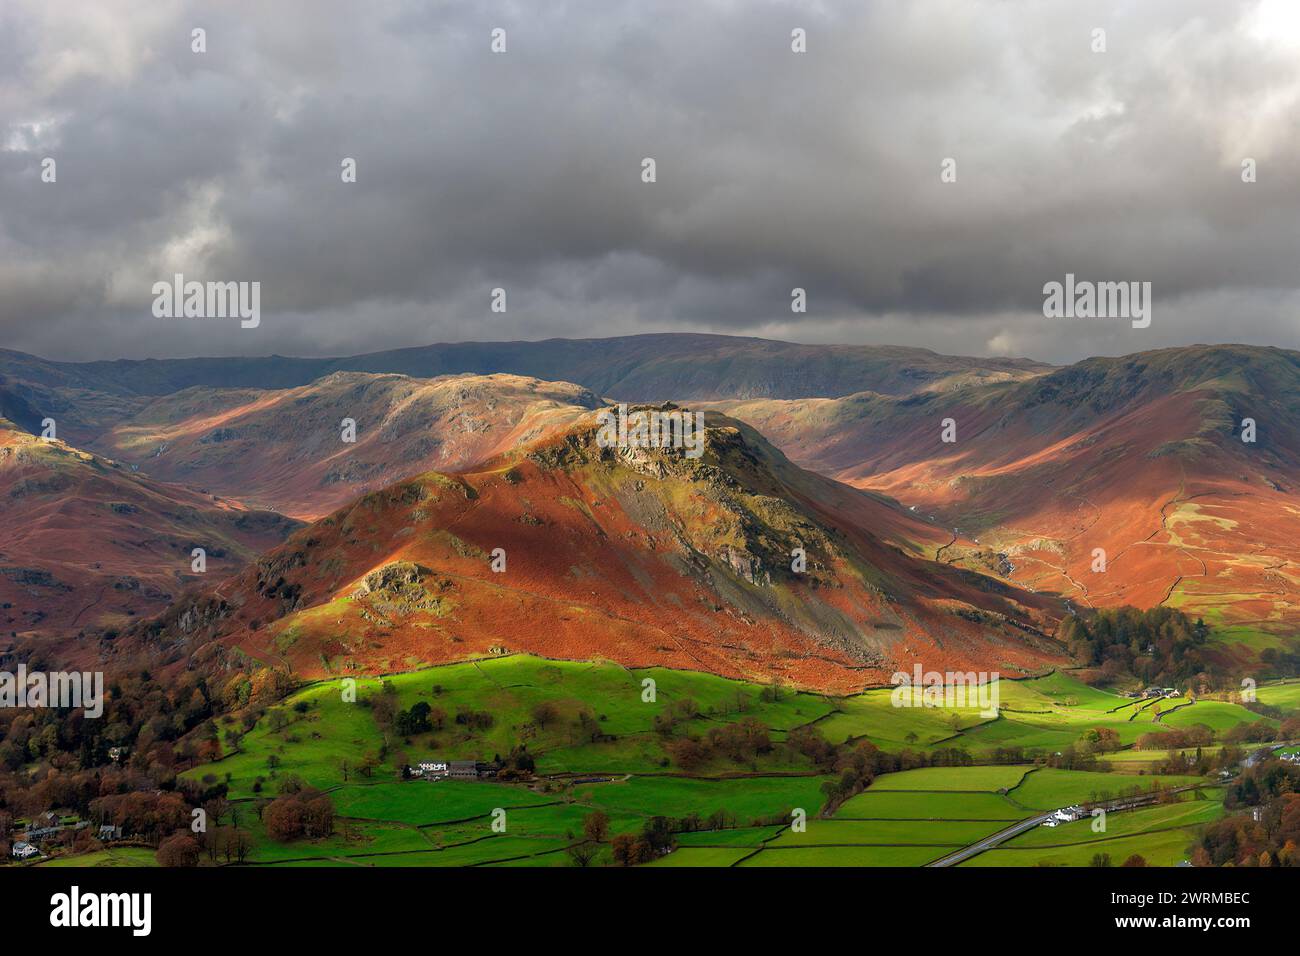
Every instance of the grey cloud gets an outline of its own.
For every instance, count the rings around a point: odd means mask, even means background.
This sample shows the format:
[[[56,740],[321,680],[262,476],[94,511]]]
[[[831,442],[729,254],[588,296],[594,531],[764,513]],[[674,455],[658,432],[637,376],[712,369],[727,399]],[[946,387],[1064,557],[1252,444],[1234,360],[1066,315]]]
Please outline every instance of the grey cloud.
[[[1297,347],[1296,238],[1300,211],[1300,16],[1289,3],[1200,0],[1095,3],[904,0],[871,3],[577,2],[561,5],[469,3],[158,3],[143,17],[117,2],[10,0],[0,18],[0,345],[63,358],[213,354],[333,354],[448,340],[594,336],[658,330],[723,331],[813,341],[887,342],[978,354],[1013,352],[1056,361],[1197,341],[1243,341]],[[1151,280],[1156,298],[1153,328],[1137,332],[1122,321],[1064,325],[1041,317],[1041,285],[1069,272],[1085,278]],[[157,320],[150,313],[150,285],[177,269],[192,278],[261,280],[264,321],[255,332],[218,320]],[[810,313],[790,314],[789,291],[808,288]],[[508,289],[509,313],[488,312],[489,289]],[[58,158],[58,184],[39,183],[42,156]],[[338,162],[355,156],[360,182],[343,186]],[[489,30],[508,30],[509,53],[489,53]],[[1259,183],[1239,182],[1243,156],[1259,160]],[[789,52],[791,27],[808,30],[808,54]],[[639,182],[641,157],[657,159],[659,183]],[[939,183],[939,162],[957,159],[958,183]],[[190,53],[189,31],[207,29],[208,53]],[[1089,51],[1092,28],[1107,29],[1107,53]]]

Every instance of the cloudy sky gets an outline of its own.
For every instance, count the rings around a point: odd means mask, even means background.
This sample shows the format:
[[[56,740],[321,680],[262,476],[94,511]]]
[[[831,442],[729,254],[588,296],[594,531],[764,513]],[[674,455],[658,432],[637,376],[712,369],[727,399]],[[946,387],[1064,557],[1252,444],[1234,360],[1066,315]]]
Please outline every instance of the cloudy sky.
[[[649,331],[711,331],[808,341],[910,344],[961,354],[1016,354],[1060,362],[1176,344],[1237,341],[1300,348],[1300,3],[1290,0],[772,2],[453,2],[6,0],[0,6],[0,346],[66,359],[233,354],[340,354],[442,341],[604,336]],[[1151,281],[1155,303],[1150,329],[1113,319],[1044,319],[1042,285],[1071,272],[1083,279]],[[179,271],[188,279],[261,282],[262,326],[243,330],[235,320],[154,318],[152,284]],[[807,289],[807,314],[790,312],[792,287]],[[489,311],[491,288],[507,289],[507,313]],[[341,182],[342,158],[356,158],[357,183]],[[656,159],[657,182],[642,183],[642,158]],[[806,30],[807,53],[791,52],[793,29]],[[506,53],[491,52],[492,29],[505,29]],[[1245,158],[1256,160],[1257,183],[1241,182]],[[955,159],[957,182],[941,182],[941,163]],[[193,29],[206,30],[206,53],[192,52]],[[54,158],[56,182],[42,182],[43,159]]]

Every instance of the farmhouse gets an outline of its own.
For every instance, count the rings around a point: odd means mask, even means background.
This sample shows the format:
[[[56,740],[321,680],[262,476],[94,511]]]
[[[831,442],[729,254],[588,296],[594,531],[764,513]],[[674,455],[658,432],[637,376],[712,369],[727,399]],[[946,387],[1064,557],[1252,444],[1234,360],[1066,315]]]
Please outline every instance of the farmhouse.
[[[470,760],[445,760],[437,758],[431,758],[406,767],[410,777],[431,781],[449,779],[465,781],[496,777],[501,766],[499,762],[485,762]]]
[[[432,759],[422,761],[408,768],[411,776],[429,780],[444,779],[451,775],[448,761]]]
[[[1057,810],[1053,817],[1061,822],[1074,822],[1086,816],[1086,813],[1080,805],[1074,805]]]
[[[11,853],[13,857],[21,859],[26,859],[36,855],[40,852],[37,847],[27,842],[18,841],[13,843]]]
[[[460,760],[462,761],[450,761],[450,775],[451,779],[460,780],[477,780],[479,775],[478,764],[476,761]]]

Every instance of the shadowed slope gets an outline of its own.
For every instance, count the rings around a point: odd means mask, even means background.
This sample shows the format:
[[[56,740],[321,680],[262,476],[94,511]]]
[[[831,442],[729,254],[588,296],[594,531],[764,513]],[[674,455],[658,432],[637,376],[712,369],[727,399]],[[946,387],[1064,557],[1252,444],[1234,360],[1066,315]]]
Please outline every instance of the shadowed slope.
[[[1060,592],[1079,606],[1172,605],[1226,628],[1225,638],[1261,649],[1300,632],[1300,506],[1295,479],[1300,463],[1300,354],[1276,349],[1226,346],[1162,350],[1118,359],[1092,359],[1026,382],[997,384],[898,399],[868,393],[832,400],[720,403],[729,413],[750,422],[799,462],[859,487],[880,490],[960,531],[943,557],[1001,572],[1021,584]],[[1249,417],[1256,422],[1257,442],[1242,442],[1242,422]],[[957,442],[940,441],[945,417],[956,422]],[[1105,551],[1106,571],[1093,572],[1094,548]]]
[[[0,630],[8,640],[27,637],[57,639],[96,629],[126,627],[135,616],[158,613],[188,584],[202,580],[191,572],[191,550],[197,546],[206,549],[208,573],[217,578],[230,573],[261,551],[281,542],[299,523],[277,515],[245,509],[237,504],[138,476],[121,464],[19,431],[8,421],[0,420],[0,605]]]

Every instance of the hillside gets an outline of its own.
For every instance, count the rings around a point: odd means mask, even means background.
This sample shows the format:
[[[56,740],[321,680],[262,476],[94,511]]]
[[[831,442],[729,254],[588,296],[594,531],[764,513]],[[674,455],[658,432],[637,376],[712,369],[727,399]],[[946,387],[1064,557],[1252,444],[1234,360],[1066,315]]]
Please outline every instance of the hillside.
[[[0,375],[54,389],[79,389],[130,398],[164,395],[190,388],[295,388],[338,371],[393,373],[426,378],[459,373],[487,374],[500,373],[577,383],[597,393],[626,401],[690,400],[771,397],[841,396],[868,390],[899,396],[960,382],[1025,378],[1050,370],[1050,366],[1025,359],[951,357],[923,349],[888,346],[808,345],[725,335],[667,333],[593,339],[440,344],[353,356],[315,359],[282,357],[125,360],[79,363],[55,362],[0,349]]]
[[[216,578],[228,574],[263,550],[283,541],[299,523],[278,515],[246,509],[236,503],[142,477],[120,463],[32,436],[0,419],[0,629],[5,647],[25,638],[60,639],[85,631],[125,628],[136,618],[157,613],[200,576],[191,573],[191,550],[197,546],[206,549],[208,574]]]
[[[670,666],[824,688],[850,689],[885,682],[897,665],[1020,672],[1060,659],[1060,647],[1038,633],[1053,631],[1060,607],[1050,601],[920,557],[935,532],[891,503],[797,469],[750,428],[720,416],[710,418],[703,457],[691,459],[674,450],[600,448],[593,417],[461,475],[430,473],[375,491],[309,527],[206,595],[184,601],[132,635],[178,663],[217,644],[290,669],[298,677],[387,672],[512,651],[569,659],[607,659],[629,666]],[[807,572],[791,571],[791,553],[797,546],[807,550]],[[492,552],[505,550],[505,573],[491,570]]]
[[[1095,358],[1027,381],[988,384],[899,398],[867,393],[827,400],[727,402],[717,406],[750,423],[801,464],[862,488],[882,491],[959,532],[943,557],[997,573],[1027,587],[1058,592],[1080,607],[1171,604],[1222,628],[1219,636],[1245,657],[1295,635],[1300,624],[1300,498],[1295,479],[1300,460],[1300,354],[1278,349],[1224,346],[1164,350],[1120,358]],[[956,443],[941,442],[941,422],[949,417],[957,423]],[[1241,442],[1242,420],[1256,420],[1257,442]],[[1091,570],[1098,547],[1106,552],[1105,573]]]
[[[599,404],[593,393],[577,386],[506,375],[458,375],[423,381],[400,375],[338,372],[301,387],[280,390],[193,387],[154,400],[132,417],[114,425],[89,446],[162,480],[180,482],[304,519],[320,518],[365,492],[425,471],[457,471],[563,426]],[[356,422],[355,442],[343,442],[341,424],[345,418]]]

